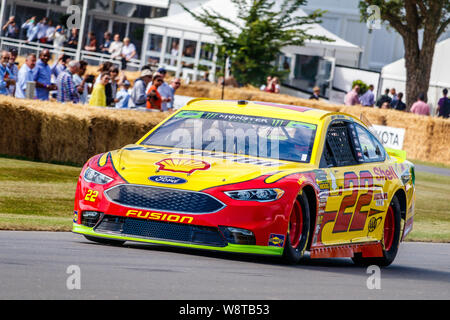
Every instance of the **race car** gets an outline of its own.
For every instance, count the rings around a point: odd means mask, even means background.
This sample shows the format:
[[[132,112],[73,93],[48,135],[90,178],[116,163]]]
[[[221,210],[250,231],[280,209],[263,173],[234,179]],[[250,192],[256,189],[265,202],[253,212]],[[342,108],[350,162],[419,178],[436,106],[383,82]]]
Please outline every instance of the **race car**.
[[[295,106],[260,102],[195,99],[163,121],[136,143],[117,150],[93,156],[83,168],[77,184],[73,223],[73,232],[100,243],[120,245],[127,241],[140,242],[228,252],[278,256],[290,263],[297,263],[308,252],[310,258],[349,257],[357,264],[387,266],[394,262],[400,243],[412,229],[415,198],[415,166],[407,161],[402,151],[386,150],[365,123],[351,115]]]

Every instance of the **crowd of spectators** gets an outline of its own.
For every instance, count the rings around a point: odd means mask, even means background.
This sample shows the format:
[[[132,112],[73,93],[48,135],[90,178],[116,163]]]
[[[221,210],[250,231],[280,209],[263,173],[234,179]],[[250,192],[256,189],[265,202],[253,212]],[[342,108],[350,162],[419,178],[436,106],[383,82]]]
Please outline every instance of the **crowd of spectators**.
[[[22,99],[26,98],[47,101],[52,99],[62,103],[87,104],[92,106],[107,107],[113,107],[122,109],[131,108],[138,108],[150,111],[171,111],[174,107],[175,93],[182,81],[178,78],[173,79],[170,84],[166,82],[167,71],[162,68],[153,73],[150,65],[144,66],[139,77],[132,86],[124,72],[111,62],[106,62],[101,65],[98,71],[99,75],[88,74],[87,69],[88,65],[87,61],[76,61],[63,54],[50,66],[51,55],[48,49],[42,50],[37,58],[35,54],[29,54],[20,69],[17,62],[17,50],[13,49],[9,51],[1,51],[0,72],[0,95],[7,95]]]
[[[72,49],[77,49],[79,44],[80,39],[78,29],[74,28],[69,31],[64,29],[62,25],[54,26],[53,21],[45,17],[38,21],[36,16],[32,17],[26,21],[19,28],[13,15],[2,28],[2,32],[5,37],[16,39],[23,39],[27,43],[36,42],[51,45],[55,48],[57,54],[62,53],[64,47]],[[112,59],[116,59],[121,61],[122,69],[126,69],[129,62],[138,57],[136,46],[131,42],[130,38],[127,37],[122,40],[119,34],[114,34],[114,38],[110,32],[104,32],[102,41],[98,41],[94,32],[89,32],[83,49],[88,52],[105,54],[110,55]]]
[[[384,94],[380,96],[377,100],[375,99],[374,86],[370,85],[364,94],[360,94],[361,88],[359,85],[355,85],[351,91],[346,94],[344,103],[348,106],[361,105],[367,107],[372,107],[384,109],[392,109],[400,111],[407,111],[407,106],[403,100],[404,96],[403,92],[397,93],[396,88],[385,89]],[[427,101],[425,93],[421,93],[417,98],[417,101],[410,107],[410,112],[421,115],[431,115],[431,108]],[[443,89],[443,96],[440,100],[436,111],[436,115],[445,118],[449,118],[450,110],[450,100],[448,97],[448,89]]]

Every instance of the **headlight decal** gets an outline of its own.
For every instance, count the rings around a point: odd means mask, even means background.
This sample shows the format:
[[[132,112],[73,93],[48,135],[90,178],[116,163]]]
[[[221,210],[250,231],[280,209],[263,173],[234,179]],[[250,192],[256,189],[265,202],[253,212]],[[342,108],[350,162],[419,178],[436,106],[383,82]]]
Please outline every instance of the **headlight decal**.
[[[93,169],[89,167],[84,171],[83,178],[86,182],[91,183],[93,183],[101,185],[104,185],[110,183],[114,179]]]
[[[245,201],[270,202],[278,200],[284,195],[284,190],[277,188],[273,188],[271,189],[260,189],[244,190],[228,191],[224,193],[234,200]]]

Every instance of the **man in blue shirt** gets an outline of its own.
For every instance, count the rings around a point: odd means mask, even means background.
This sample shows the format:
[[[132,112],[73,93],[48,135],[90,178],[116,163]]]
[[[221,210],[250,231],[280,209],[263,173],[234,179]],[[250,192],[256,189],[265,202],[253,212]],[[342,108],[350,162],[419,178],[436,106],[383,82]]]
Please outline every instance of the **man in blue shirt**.
[[[27,39],[26,42],[31,42],[37,40],[37,35],[39,31],[39,27],[37,26],[36,17],[32,17],[32,18],[28,20],[22,25],[22,29],[27,30],[26,35]]]
[[[9,95],[9,86],[14,83],[14,79],[12,79],[10,69],[9,71],[8,65],[10,57],[10,53],[7,51],[2,51],[0,63],[0,94],[3,95]]]
[[[27,83],[29,82],[33,82],[34,80],[34,76],[33,69],[35,68],[36,64],[36,55],[34,54],[29,54],[26,59],[25,63],[20,69],[18,75],[18,80],[17,80],[15,96],[17,98],[22,98],[22,99],[26,98],[26,91]]]
[[[49,100],[49,92],[52,90],[56,90],[56,86],[51,83],[51,79],[52,71],[48,63],[50,56],[50,52],[48,49],[44,49],[40,54],[40,58],[36,65],[36,66],[33,70],[34,76],[34,80],[36,83],[36,95],[37,99],[45,101]]]
[[[181,80],[180,78],[177,78],[173,79],[170,85],[170,97],[169,95],[170,100],[167,104],[168,111],[173,110],[175,106],[174,104],[175,100],[175,94],[181,85]]]
[[[363,95],[360,98],[360,102],[362,106],[371,107],[373,107],[375,103],[375,97],[373,92],[374,88],[374,86],[372,85],[370,85],[367,92]]]

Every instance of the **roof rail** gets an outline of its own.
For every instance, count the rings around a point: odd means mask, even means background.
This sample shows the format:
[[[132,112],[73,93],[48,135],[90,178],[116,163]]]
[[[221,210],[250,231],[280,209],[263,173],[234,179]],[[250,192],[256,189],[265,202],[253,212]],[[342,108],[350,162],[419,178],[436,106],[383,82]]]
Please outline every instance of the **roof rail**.
[[[213,100],[215,99],[205,98],[195,98],[191,100],[185,105],[190,105],[194,103],[200,101]]]

